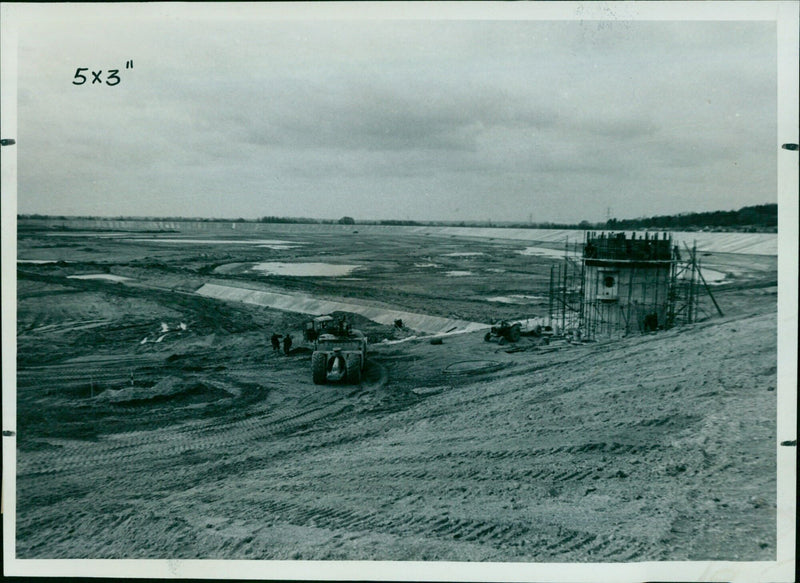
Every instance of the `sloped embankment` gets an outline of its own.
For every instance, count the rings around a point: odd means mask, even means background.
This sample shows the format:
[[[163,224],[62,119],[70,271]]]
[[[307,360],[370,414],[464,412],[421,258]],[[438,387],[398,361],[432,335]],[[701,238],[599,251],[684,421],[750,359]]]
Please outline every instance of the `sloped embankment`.
[[[300,295],[248,289],[224,285],[206,283],[195,292],[200,295],[228,301],[235,301],[262,306],[285,311],[305,313],[310,315],[337,312],[347,312],[359,314],[378,323],[392,325],[394,321],[400,319],[406,327],[429,334],[439,334],[467,332],[489,328],[487,324],[440,317],[356,303],[348,300],[340,301],[321,299]]]

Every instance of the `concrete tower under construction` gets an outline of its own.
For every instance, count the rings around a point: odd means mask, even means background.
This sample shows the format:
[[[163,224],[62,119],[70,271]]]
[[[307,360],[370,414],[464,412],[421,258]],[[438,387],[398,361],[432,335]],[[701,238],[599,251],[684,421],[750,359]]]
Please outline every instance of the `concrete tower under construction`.
[[[674,317],[674,300],[673,287],[675,271],[675,250],[672,245],[672,238],[665,233],[660,236],[647,234],[637,239],[635,234],[628,238],[625,233],[608,234],[587,233],[583,251],[583,277],[582,310],[580,319],[582,333],[589,337],[652,331],[669,327]]]
[[[550,277],[549,323],[562,333],[576,336],[583,340],[650,332],[696,321],[700,307],[698,289],[701,282],[718,313],[722,313],[703,278],[695,248],[687,248],[684,257],[668,233],[607,233],[585,232],[583,243],[566,244],[564,261],[552,265]]]

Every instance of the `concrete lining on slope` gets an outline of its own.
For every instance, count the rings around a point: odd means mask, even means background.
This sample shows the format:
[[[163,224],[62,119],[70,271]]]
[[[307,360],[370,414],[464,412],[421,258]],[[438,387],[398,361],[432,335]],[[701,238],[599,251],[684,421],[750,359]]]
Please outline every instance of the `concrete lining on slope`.
[[[359,314],[375,322],[392,326],[397,319],[402,319],[404,326],[414,330],[431,334],[461,333],[490,328],[489,324],[453,319],[342,301],[326,300],[300,295],[248,289],[218,284],[206,283],[195,292],[200,295],[217,299],[253,304],[285,311],[296,312],[314,315],[325,314],[337,311],[341,311]]]

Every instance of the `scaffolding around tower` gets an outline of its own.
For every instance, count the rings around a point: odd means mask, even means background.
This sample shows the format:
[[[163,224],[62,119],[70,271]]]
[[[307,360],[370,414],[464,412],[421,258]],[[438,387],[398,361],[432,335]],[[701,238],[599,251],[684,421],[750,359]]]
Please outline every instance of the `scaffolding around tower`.
[[[662,330],[697,321],[699,314],[699,287],[701,282],[720,314],[720,310],[702,276],[695,247],[681,252],[669,233],[630,233],[585,232],[583,244],[565,245],[564,259],[551,267],[549,291],[549,322],[554,330],[586,340]]]

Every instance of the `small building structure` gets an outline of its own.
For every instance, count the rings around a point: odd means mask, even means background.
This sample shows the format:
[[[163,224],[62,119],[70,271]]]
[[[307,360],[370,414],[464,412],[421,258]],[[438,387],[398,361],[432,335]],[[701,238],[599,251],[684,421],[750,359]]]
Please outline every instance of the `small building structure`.
[[[672,246],[672,238],[666,233],[645,234],[637,238],[636,234],[587,232],[583,248],[581,294],[579,326],[582,336],[588,338],[649,332],[670,327],[674,319],[675,296],[674,292],[675,272],[678,250]]]
[[[703,285],[717,312],[722,313],[702,275],[695,247],[687,248],[683,256],[669,233],[627,233],[585,232],[583,243],[566,243],[564,259],[551,265],[549,303],[549,324],[556,333],[584,341],[650,332],[696,322],[701,312],[699,286]]]

